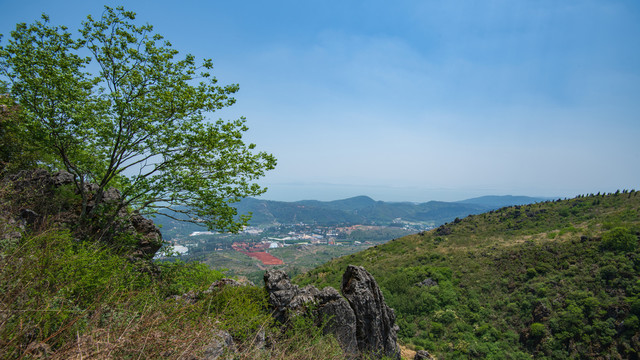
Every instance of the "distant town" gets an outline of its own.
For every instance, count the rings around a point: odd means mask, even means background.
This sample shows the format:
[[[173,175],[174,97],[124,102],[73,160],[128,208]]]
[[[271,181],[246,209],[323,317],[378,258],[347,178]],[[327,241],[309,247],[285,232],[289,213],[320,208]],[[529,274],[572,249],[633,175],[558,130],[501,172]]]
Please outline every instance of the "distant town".
[[[342,246],[346,245],[367,247],[413,233],[431,229],[434,226],[421,223],[411,223],[398,219],[389,226],[359,225],[339,226],[322,226],[302,223],[265,227],[247,227],[241,232],[237,234],[224,234],[208,231],[193,231],[187,236],[175,237],[171,241],[175,252],[185,255],[218,251],[234,250],[259,260],[265,265],[277,265],[282,264],[282,259],[278,259],[269,253],[270,250],[295,245],[322,246]]]

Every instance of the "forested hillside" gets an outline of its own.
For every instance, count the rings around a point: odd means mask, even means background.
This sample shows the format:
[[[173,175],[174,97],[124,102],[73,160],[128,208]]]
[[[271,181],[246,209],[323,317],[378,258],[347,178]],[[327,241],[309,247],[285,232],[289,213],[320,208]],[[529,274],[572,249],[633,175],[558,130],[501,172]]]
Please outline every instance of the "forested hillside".
[[[270,201],[251,198],[244,199],[238,205],[238,213],[243,214],[251,212],[253,216],[250,222],[254,226],[276,223],[290,223],[299,222],[319,224],[366,224],[387,225],[397,219],[410,222],[421,222],[439,225],[447,221],[451,221],[457,217],[464,217],[470,214],[477,214],[507,205],[526,204],[546,200],[541,198],[506,196],[496,196],[466,200],[458,202],[431,201],[423,203],[376,201],[366,196],[358,196],[346,199],[331,201],[323,201],[309,200],[293,202]]]
[[[576,358],[637,358],[640,351],[640,255],[638,251],[640,195],[635,191],[623,191],[613,194],[580,196],[574,199],[508,207],[445,224],[431,231],[405,237],[331,262],[297,278],[298,283],[337,286],[342,269],[351,264],[363,266],[378,279],[388,304],[397,311],[401,342],[415,349],[426,349],[441,359],[466,357],[471,358],[553,359]]]
[[[291,202],[276,201],[253,198],[245,198],[236,204],[237,213],[242,215],[251,214],[250,225],[260,227],[267,227],[279,224],[292,224],[303,223],[323,226],[340,225],[355,225],[360,224],[385,226],[398,222],[418,223],[428,226],[437,226],[445,222],[451,221],[458,217],[464,217],[471,214],[477,214],[505,206],[528,204],[547,200],[542,198],[519,196],[489,196],[454,202],[432,201],[421,203],[376,201],[367,196],[358,196],[341,200],[329,201],[306,200]],[[164,228],[163,236],[171,238],[176,234],[186,234],[203,229],[198,224],[186,223],[162,216],[158,216],[154,221]],[[178,214],[173,217],[183,220],[189,218],[185,215]]]

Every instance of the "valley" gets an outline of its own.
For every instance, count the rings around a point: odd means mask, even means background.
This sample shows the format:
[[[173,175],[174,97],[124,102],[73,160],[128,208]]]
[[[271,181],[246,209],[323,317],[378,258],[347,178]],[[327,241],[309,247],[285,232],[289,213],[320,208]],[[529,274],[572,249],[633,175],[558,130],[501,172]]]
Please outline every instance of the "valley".
[[[257,284],[261,283],[264,270],[271,267],[281,268],[293,276],[312,269],[332,259],[351,254],[404,236],[429,230],[448,221],[509,205],[532,203],[545,200],[541,198],[507,196],[490,196],[457,202],[399,203],[376,201],[365,196],[327,202],[315,201],[284,202],[260,200],[249,198],[238,203],[238,214],[252,213],[250,225],[237,234],[219,233],[207,231],[195,224],[176,221],[159,216],[153,220],[160,225],[164,239],[180,250],[180,259],[187,261],[202,261],[214,269],[224,269],[228,275],[245,277]]]

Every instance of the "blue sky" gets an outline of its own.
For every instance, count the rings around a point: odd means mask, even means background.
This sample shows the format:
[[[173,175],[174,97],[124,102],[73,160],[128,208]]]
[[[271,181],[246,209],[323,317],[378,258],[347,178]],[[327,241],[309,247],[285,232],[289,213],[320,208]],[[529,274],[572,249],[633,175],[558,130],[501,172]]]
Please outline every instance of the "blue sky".
[[[527,1],[523,0],[451,1],[121,1],[0,1],[0,33],[7,36],[17,22],[32,22],[45,11],[53,21],[76,29],[87,14],[99,15],[103,5],[122,5],[138,13],[138,20],[150,23],[181,52],[214,60],[215,74],[221,83],[240,83],[236,105],[212,115],[212,119],[246,117],[250,128],[245,138],[279,158],[278,167],[260,182],[270,188],[264,198],[287,201],[305,199],[331,200],[366,194],[378,200],[397,201],[459,200],[475,196],[501,194],[562,197],[640,187],[640,3],[636,1]]]

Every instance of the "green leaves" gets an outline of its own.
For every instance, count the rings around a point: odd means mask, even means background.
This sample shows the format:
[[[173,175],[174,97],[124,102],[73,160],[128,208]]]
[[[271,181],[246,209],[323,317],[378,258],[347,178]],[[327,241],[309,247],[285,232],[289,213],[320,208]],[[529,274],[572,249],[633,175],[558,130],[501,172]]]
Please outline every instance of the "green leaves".
[[[86,17],[76,39],[65,27],[51,27],[47,16],[31,25],[18,24],[8,44],[0,48],[0,75],[9,84],[11,94],[24,110],[29,134],[39,146],[56,155],[57,160],[53,166],[61,167],[75,175],[77,191],[83,196],[83,215],[87,210],[89,196],[99,203],[107,187],[118,186],[123,196],[123,202],[115,211],[126,207],[144,213],[154,213],[161,209],[190,213],[193,221],[217,230],[238,231],[247,219],[234,220],[237,212],[230,205],[246,196],[257,196],[266,190],[253,182],[275,167],[276,161],[272,155],[255,151],[255,144],[243,144],[242,133],[248,130],[245,119],[211,122],[205,120],[210,113],[236,103],[232,95],[240,89],[237,84],[221,86],[209,72],[213,67],[212,59],[204,59],[200,65],[190,53],[180,59],[176,50],[147,24],[137,25],[134,14],[121,8],[106,7],[100,18]],[[87,182],[97,183],[98,189],[95,194],[88,194],[85,186]]]

